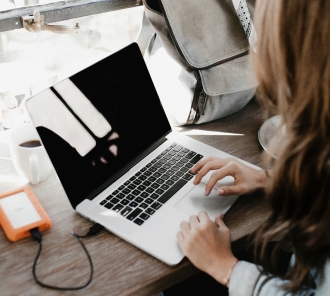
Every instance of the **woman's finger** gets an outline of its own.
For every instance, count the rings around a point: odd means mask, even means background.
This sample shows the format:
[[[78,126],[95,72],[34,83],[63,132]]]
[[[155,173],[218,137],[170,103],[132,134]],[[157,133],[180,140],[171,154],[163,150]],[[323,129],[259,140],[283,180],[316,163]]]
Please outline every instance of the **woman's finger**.
[[[177,233],[177,239],[179,243],[180,246],[180,248],[184,240],[184,236],[182,232],[181,231]]]
[[[217,191],[218,195],[221,196],[239,195],[245,194],[244,193],[242,189],[242,186],[238,185],[233,185],[231,186],[223,186],[218,188]]]
[[[206,196],[210,194],[211,190],[212,190],[217,182],[227,176],[234,176],[236,172],[232,170],[232,166],[231,168],[228,164],[217,170],[213,173],[212,174],[205,188],[205,193],[204,193]]]
[[[227,160],[218,158],[209,161],[203,165],[197,173],[195,177],[194,182],[195,185],[199,184],[204,176],[211,170],[217,170],[221,169],[227,164]]]
[[[211,221],[211,220],[208,215],[205,211],[202,211],[197,214],[199,215],[197,215],[200,222],[200,223],[204,223],[210,221]]]
[[[193,216],[190,216],[189,220],[190,228],[198,227],[196,226],[199,224],[199,220],[197,216],[195,215],[191,215]]]
[[[183,220],[180,224],[180,229],[183,235],[185,236],[190,230],[190,226],[188,222],[184,221]]]
[[[196,173],[208,162],[217,159],[216,157],[208,157],[200,161],[192,167],[190,171],[195,174]]]
[[[218,228],[222,234],[225,234],[229,239],[230,237],[230,231],[228,227],[226,225],[223,220],[224,216],[225,215],[221,214],[220,215],[216,217],[215,222],[215,223],[218,227]]]
[[[224,216],[225,215],[222,214],[218,215],[215,219],[215,223],[220,229],[220,227],[224,227],[226,226],[223,220]]]

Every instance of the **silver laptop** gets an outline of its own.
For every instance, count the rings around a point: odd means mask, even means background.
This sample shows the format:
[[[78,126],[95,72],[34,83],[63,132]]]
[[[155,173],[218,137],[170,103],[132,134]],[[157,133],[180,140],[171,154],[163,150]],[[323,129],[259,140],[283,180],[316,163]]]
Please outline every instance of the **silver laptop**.
[[[192,185],[194,176],[188,170],[201,159],[211,155],[225,158],[231,156],[195,140],[172,131],[143,58],[136,43],[132,43],[128,46],[51,87],[27,100],[26,107],[37,130],[73,208],[81,215],[94,222],[101,224],[112,233],[169,265],[178,264],[184,257],[176,238],[180,222],[204,209],[213,220],[218,214],[227,212],[238,196],[222,198],[216,195],[216,188],[208,197],[204,197],[204,189],[208,176],[197,186]],[[234,182],[230,176],[218,182],[215,187]]]

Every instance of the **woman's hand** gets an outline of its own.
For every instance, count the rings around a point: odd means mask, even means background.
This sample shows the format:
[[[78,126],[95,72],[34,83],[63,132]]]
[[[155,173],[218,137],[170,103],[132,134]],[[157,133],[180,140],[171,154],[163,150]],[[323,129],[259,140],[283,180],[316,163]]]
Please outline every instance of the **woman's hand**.
[[[266,174],[264,170],[258,170],[250,167],[233,158],[222,159],[215,157],[209,157],[197,163],[191,170],[192,173],[197,174],[194,180],[195,185],[199,184],[204,176],[211,170],[216,170],[211,176],[206,186],[205,195],[209,194],[217,181],[222,179],[227,176],[232,176],[234,179],[234,184],[232,185],[219,187],[217,191],[219,195],[225,196],[232,195],[240,195],[249,194],[260,188],[265,188],[266,182]]]
[[[180,231],[177,235],[178,242],[183,252],[196,267],[207,273],[221,283],[225,284],[232,269],[238,260],[233,256],[231,249],[230,231],[223,222],[223,215],[218,216],[214,223],[209,217],[206,212],[201,212],[196,216],[191,216],[189,222],[183,221],[180,225]]]

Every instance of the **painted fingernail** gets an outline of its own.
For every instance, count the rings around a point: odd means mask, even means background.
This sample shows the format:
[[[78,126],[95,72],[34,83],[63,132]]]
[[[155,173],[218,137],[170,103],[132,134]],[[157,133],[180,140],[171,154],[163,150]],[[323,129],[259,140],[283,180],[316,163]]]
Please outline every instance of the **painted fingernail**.
[[[224,190],[223,189],[219,189],[218,192],[219,195],[223,195],[224,194]]]

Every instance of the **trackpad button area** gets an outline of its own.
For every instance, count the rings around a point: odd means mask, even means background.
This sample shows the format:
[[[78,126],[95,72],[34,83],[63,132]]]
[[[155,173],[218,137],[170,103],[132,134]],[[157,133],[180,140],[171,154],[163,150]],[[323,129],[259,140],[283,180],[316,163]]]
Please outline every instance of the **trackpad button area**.
[[[236,200],[239,197],[236,195],[226,197],[217,195],[216,189],[213,188],[211,192],[208,196],[204,196],[205,186],[204,184],[199,184],[196,186],[180,200],[173,207],[189,215],[197,215],[201,211],[206,211],[213,221],[219,214],[223,214],[227,212],[231,206]]]

